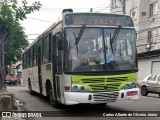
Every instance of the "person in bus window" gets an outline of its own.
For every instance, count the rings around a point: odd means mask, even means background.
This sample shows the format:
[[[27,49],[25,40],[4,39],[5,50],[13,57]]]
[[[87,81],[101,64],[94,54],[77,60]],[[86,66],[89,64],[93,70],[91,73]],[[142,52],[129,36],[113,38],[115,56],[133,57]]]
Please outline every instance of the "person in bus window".
[[[76,48],[74,47],[72,48],[71,49],[71,54],[72,66],[72,70],[74,70],[74,68],[75,68],[81,64],[79,57],[78,59],[78,54]]]
[[[77,50],[74,48],[72,48],[71,51],[71,55],[72,59],[77,59],[78,55],[77,54]]]
[[[88,62],[88,63],[92,65],[93,64],[97,64],[97,60],[99,57],[100,53],[99,49],[98,49],[95,47],[97,46],[92,43],[89,48],[89,51],[86,55],[89,57]]]

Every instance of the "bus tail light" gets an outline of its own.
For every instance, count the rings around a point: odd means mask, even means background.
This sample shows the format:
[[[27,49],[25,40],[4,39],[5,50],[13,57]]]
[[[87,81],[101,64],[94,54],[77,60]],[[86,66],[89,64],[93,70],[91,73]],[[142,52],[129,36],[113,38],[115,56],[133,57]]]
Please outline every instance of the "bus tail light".
[[[131,91],[127,92],[126,96],[131,96],[138,95],[138,91]]]
[[[70,90],[70,86],[64,86],[65,91],[66,90]]]

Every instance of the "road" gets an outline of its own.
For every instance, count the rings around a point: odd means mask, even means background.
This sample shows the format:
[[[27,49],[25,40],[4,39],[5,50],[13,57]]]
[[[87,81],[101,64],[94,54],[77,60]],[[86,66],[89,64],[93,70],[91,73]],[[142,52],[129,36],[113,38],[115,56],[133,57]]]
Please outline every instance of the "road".
[[[11,86],[7,86],[8,91],[15,94],[17,100],[18,99],[21,103],[25,103],[22,105],[21,104],[21,109],[27,111],[55,111],[51,113],[56,115],[55,116],[54,119],[59,120],[63,119],[68,120],[75,119],[74,115],[75,117],[76,115],[76,119],[83,120],[87,119],[88,120],[93,120],[106,119],[106,117],[103,117],[103,114],[108,113],[112,111],[136,111],[141,111],[143,114],[143,111],[160,111],[160,98],[155,94],[150,94],[146,97],[140,96],[140,99],[135,101],[118,101],[114,103],[108,103],[108,104],[104,106],[92,105],[79,105],[65,106],[63,105],[59,108],[53,108],[48,101],[47,98],[42,96],[38,94],[33,95],[35,96],[29,94],[28,89],[28,88],[21,85],[15,85],[17,86],[12,85]],[[108,120],[112,119],[119,120],[131,120],[136,118],[137,119],[139,117],[107,117]],[[140,119],[151,120],[149,119],[155,120],[159,120],[160,118],[160,117],[140,117]],[[53,119],[53,117],[48,117],[46,118],[34,118],[34,119],[39,120],[43,120],[49,119],[47,120]],[[99,116],[96,117],[96,113],[101,113],[97,115]],[[85,117],[87,116],[93,116],[91,117]],[[94,109],[94,113],[93,111]]]

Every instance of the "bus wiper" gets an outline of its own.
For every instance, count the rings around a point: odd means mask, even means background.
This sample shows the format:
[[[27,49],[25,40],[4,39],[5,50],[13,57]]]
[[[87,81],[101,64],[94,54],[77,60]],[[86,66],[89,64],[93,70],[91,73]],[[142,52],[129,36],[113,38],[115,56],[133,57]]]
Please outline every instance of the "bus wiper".
[[[118,26],[118,29],[117,27],[112,37],[111,39],[111,32],[110,35],[110,43],[112,52],[113,54],[113,46],[112,45],[116,40],[120,31],[121,27],[122,26]]]
[[[79,42],[79,41],[81,38],[84,31],[84,29],[86,25],[82,25],[82,26],[78,35],[78,36],[77,38],[75,34],[74,33],[75,39],[75,44],[76,46]]]
[[[78,35],[78,36],[77,38],[74,32],[75,42],[75,43],[77,51],[77,56],[78,54],[78,45],[79,41],[81,38],[84,31],[85,25],[82,25],[82,26]]]

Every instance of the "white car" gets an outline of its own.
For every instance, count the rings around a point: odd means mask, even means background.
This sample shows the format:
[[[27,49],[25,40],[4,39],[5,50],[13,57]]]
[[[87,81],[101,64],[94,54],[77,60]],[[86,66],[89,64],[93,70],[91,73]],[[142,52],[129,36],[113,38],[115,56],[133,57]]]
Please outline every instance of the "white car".
[[[160,74],[155,74],[157,75],[150,74],[150,75],[143,79],[143,80],[140,84],[139,82],[139,86],[141,90],[141,95],[143,96],[147,96],[149,92],[150,93],[154,93],[159,94],[159,98],[160,96]]]

